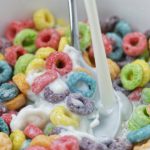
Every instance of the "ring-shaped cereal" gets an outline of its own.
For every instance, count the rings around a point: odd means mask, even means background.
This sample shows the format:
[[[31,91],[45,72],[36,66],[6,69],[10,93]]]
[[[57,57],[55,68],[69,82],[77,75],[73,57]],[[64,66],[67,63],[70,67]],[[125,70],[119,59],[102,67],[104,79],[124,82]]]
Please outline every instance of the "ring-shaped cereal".
[[[58,48],[59,43],[60,39],[60,36],[58,32],[54,29],[45,29],[40,32],[38,34],[36,41],[36,45],[38,48],[45,47],[50,47],[55,49],[56,51]]]
[[[16,110],[20,108],[25,105],[27,100],[26,99],[24,95],[23,94],[19,94],[18,96],[12,99],[7,102],[4,103],[4,107],[5,105],[7,109],[10,110]]]
[[[10,79],[12,75],[12,69],[7,62],[3,61],[0,61],[0,71],[1,69],[0,76],[0,84],[1,84],[9,80],[10,80]]]
[[[48,47],[43,47],[41,48],[40,48],[36,51],[35,56],[36,58],[40,58],[44,60],[46,60],[51,53],[55,52],[56,51],[52,48]]]
[[[45,61],[44,60],[39,58],[36,58],[32,60],[28,65],[26,69],[26,75],[31,72],[33,71],[37,71],[35,70],[40,71],[44,70],[45,66]]]
[[[141,66],[143,70],[143,77],[142,81],[140,85],[142,88],[144,86],[149,82],[150,78],[150,68],[148,63],[147,63],[143,60],[138,59],[136,60],[132,63],[137,64],[141,65]]]
[[[76,115],[72,113],[63,106],[57,106],[51,111],[50,115],[50,119],[53,124],[57,126],[61,125],[68,126],[78,127],[79,125],[79,119]]]
[[[53,69],[55,70],[62,75],[64,75],[70,72],[71,71],[73,66],[72,61],[68,54],[63,52],[53,52],[55,53],[51,53],[49,57],[47,58],[46,63],[46,68],[49,69]]]
[[[13,81],[17,86],[22,93],[26,95],[26,94],[30,87],[26,80],[26,76],[22,73],[19,73],[15,75],[15,77],[14,75],[12,79]]]
[[[107,33],[106,35],[110,40],[113,48],[112,52],[107,56],[113,60],[118,61],[122,58],[123,54],[122,43],[122,39],[115,33]]]
[[[142,65],[136,64],[129,64],[125,65],[122,69],[121,72],[120,76],[121,74],[121,81],[123,85],[124,88],[128,90],[131,90],[135,89],[135,88],[140,86],[142,82],[143,78],[143,70],[141,66]]]
[[[75,72],[84,72],[89,75],[92,76],[92,73],[88,70],[82,67],[78,67],[72,70]]]
[[[58,51],[63,51],[66,45],[69,44],[66,37],[61,37],[58,48]]]
[[[142,101],[144,101],[144,102],[149,104],[150,102],[150,88],[145,88],[147,87],[143,88],[141,95]]]
[[[26,54],[20,57],[19,58],[16,63],[15,66],[14,70],[14,74],[21,73],[25,73],[26,69],[29,64],[35,57],[34,55],[30,54]]]
[[[89,99],[84,97],[79,94],[78,94],[74,93],[76,94],[71,94],[68,96],[66,101],[67,105],[67,106],[71,112],[75,113],[79,115],[87,115],[91,114],[94,110],[94,103],[90,100]]]
[[[31,142],[31,140],[30,139],[26,139],[22,145],[21,150],[26,150],[29,146]]]
[[[0,132],[0,140],[1,138],[0,142],[0,146],[1,150],[12,150],[12,143],[8,135],[2,132]]]
[[[0,90],[0,91],[4,91],[2,92],[0,92],[0,102],[5,102],[10,100],[17,96],[19,93],[19,91],[16,85],[11,83],[3,83],[2,85],[1,83]]]
[[[47,9],[40,9],[36,11],[33,15],[33,19],[36,29],[41,30],[46,28],[53,27],[55,24],[55,19],[51,12]]]
[[[1,52],[0,55],[0,61],[3,60],[5,60],[5,58],[3,54]]]
[[[30,53],[34,53],[35,52],[37,48],[36,49],[35,41],[37,37],[37,32],[35,30],[31,29],[24,29],[20,31],[16,36],[13,42],[15,46],[16,45],[19,45],[23,47],[26,51]]]
[[[25,135],[24,134],[21,130],[15,130],[10,134],[10,138],[13,144],[13,150],[20,150],[23,144],[26,139]]]
[[[92,77],[87,74],[83,72],[75,72],[71,74],[70,74],[68,78],[67,83],[71,92],[76,93],[81,93],[83,96],[88,97],[92,97],[94,94],[96,90],[96,82]],[[84,82],[82,83],[87,86],[87,89],[86,90],[82,89],[82,85],[81,88],[78,86],[76,85],[80,82]]]
[[[123,40],[123,47],[124,51],[126,54],[126,55],[134,57],[141,55],[145,50],[147,46],[147,40],[145,35],[139,32],[132,32],[134,33],[130,33],[125,36]]]
[[[9,128],[5,121],[0,117],[0,132],[5,132],[3,133],[9,134],[10,133]]]

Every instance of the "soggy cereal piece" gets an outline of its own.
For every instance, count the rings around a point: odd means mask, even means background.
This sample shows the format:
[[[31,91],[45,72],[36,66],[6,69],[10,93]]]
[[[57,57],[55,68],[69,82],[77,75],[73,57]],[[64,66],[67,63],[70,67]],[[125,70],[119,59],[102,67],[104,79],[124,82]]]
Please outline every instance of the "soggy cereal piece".
[[[0,132],[0,140],[1,138],[0,142],[0,146],[1,150],[12,150],[12,143],[10,139],[7,134],[6,134],[2,132]]]
[[[33,15],[33,19],[36,29],[40,30],[51,27],[54,27],[55,23],[55,18],[51,12],[47,9],[43,8],[44,9],[40,9],[36,11]]]

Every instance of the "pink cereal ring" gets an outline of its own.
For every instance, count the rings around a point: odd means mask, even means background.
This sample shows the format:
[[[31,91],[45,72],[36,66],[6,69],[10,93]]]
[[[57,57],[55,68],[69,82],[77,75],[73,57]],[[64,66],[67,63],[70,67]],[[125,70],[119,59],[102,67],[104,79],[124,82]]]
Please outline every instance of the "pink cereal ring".
[[[26,53],[26,51],[20,46],[14,46],[7,48],[5,51],[5,58],[8,63],[13,66],[14,66],[18,58]]]
[[[34,28],[35,26],[33,21],[31,20],[24,20],[26,21],[22,21],[22,23],[25,29],[26,28]]]
[[[47,69],[51,69],[55,70],[62,75],[64,75],[70,72],[71,71],[73,66],[71,58],[69,57],[67,53],[61,52],[56,52],[58,51],[51,53],[47,59],[46,62],[46,67]]]
[[[123,40],[123,48],[125,53],[129,56],[135,57],[141,55],[143,53],[147,46],[147,42],[146,37],[145,35],[139,32],[132,32],[134,33],[130,33],[125,36]]]
[[[10,41],[13,41],[14,38],[18,32],[22,29],[23,29],[23,24],[19,21],[14,21],[10,23],[7,27],[5,33],[6,38]]]
[[[33,124],[31,124],[27,125],[28,126],[24,129],[24,133],[27,137],[32,139],[33,138],[39,135],[43,134],[42,130]]]
[[[47,70],[45,73],[37,77],[36,77],[31,86],[32,92],[34,92],[36,94],[40,93],[43,89],[43,88],[53,81],[58,78],[58,75],[56,71],[54,70]]]
[[[60,35],[56,30],[52,29],[46,29],[42,31],[41,31],[38,35],[36,42],[36,44],[37,48],[46,47],[50,47],[55,49],[56,51],[58,48],[58,47],[60,39]]]
[[[33,146],[26,149],[27,150],[47,150],[45,147],[41,146]]]

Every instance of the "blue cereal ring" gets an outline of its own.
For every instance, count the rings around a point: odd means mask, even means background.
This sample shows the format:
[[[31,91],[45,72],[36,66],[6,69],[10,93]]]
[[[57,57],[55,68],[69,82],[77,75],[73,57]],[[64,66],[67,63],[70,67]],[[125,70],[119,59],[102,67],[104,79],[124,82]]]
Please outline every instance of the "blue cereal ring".
[[[3,133],[9,134],[9,127],[8,126],[2,118],[0,116],[0,132],[5,132]]]
[[[144,127],[135,131],[133,131],[129,133],[128,132],[127,139],[132,143],[136,143],[141,142],[150,138],[150,125],[148,125]]]
[[[88,97],[92,97],[96,90],[96,82],[92,77],[87,74],[83,72],[76,72],[72,73],[69,77],[67,81],[67,83],[71,92],[76,93],[81,93],[83,96]],[[85,90],[83,84],[86,85],[86,89]]]
[[[30,145],[31,141],[32,140],[29,139],[25,140],[21,148],[21,150],[26,150]]]
[[[114,31],[115,32],[122,37],[123,37],[127,34],[131,32],[132,32],[131,26],[125,21],[124,20],[120,20],[116,25]]]
[[[107,33],[106,35],[111,41],[113,48],[112,52],[108,55],[108,57],[115,61],[117,61],[121,60],[121,59],[123,55],[122,43],[122,39],[115,33]]]
[[[0,102],[2,102],[10,100],[17,96],[19,93],[19,91],[16,85],[11,83],[3,83],[0,87]]]
[[[9,80],[10,80],[10,79],[12,75],[12,69],[7,62],[3,61],[0,61],[0,84],[1,84]]]

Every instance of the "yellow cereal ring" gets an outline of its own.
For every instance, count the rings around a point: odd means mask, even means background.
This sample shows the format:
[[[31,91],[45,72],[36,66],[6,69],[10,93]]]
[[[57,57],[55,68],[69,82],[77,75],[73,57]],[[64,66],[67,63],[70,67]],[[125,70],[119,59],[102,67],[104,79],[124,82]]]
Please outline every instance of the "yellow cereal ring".
[[[41,30],[46,28],[53,27],[55,24],[55,18],[51,12],[47,9],[40,9],[36,11],[33,15],[33,19],[36,29]]]
[[[55,125],[60,125],[69,126],[78,127],[79,125],[79,119],[76,115],[72,113],[63,106],[56,106],[52,111],[50,114],[50,118],[51,122]]]
[[[84,51],[83,53],[83,57],[85,61],[89,66],[94,67],[94,66],[91,62],[88,55],[88,52]]]
[[[45,67],[45,61],[44,60],[39,58],[36,58],[32,60],[29,64],[26,69],[26,74],[27,74],[32,71],[37,70],[43,70]]]
[[[23,94],[19,94],[19,95],[11,100],[9,100],[9,101],[4,103],[4,104],[6,107],[7,108],[9,109],[7,110],[16,110],[20,108],[26,104],[26,99],[24,95]]]
[[[0,60],[4,60],[5,59],[3,54],[1,52],[0,54]]]
[[[12,150],[12,143],[10,139],[7,134],[6,134],[2,132],[0,132],[0,150]]]
[[[30,146],[41,146],[46,148],[49,149],[51,143],[59,137],[58,135],[47,136],[45,135],[39,135],[34,138],[32,140],[30,144]]]
[[[63,51],[65,47],[68,43],[68,41],[66,37],[62,37],[60,40],[59,44],[58,51]]]
[[[45,60],[52,52],[56,52],[55,51],[53,48],[47,47],[42,47],[44,48],[40,48],[36,51],[36,55],[35,53],[36,58],[39,58]]]
[[[110,73],[111,77],[112,80],[116,79],[119,75],[120,73],[120,69],[118,65],[113,61],[111,59],[107,59],[107,61]]]
[[[145,60],[138,59],[136,60],[132,63],[141,65],[142,68],[144,73],[143,74],[143,78],[142,82],[140,86],[142,87],[148,83],[150,79],[150,69],[149,64],[144,61]]]
[[[13,81],[17,86],[22,93],[25,94],[26,94],[28,90],[30,87],[28,83],[26,81],[26,77],[23,73],[19,73],[14,76],[13,77]]]
[[[68,26],[68,25],[67,21],[61,18],[57,18],[56,21],[57,26],[65,27]]]
[[[10,138],[13,144],[13,149],[11,150],[20,150],[23,144],[26,139],[24,133],[20,130],[15,130],[10,134]]]
[[[76,68],[72,71],[79,72],[84,72],[91,76],[92,76],[92,73],[88,70],[82,67],[77,67],[79,68]]]

